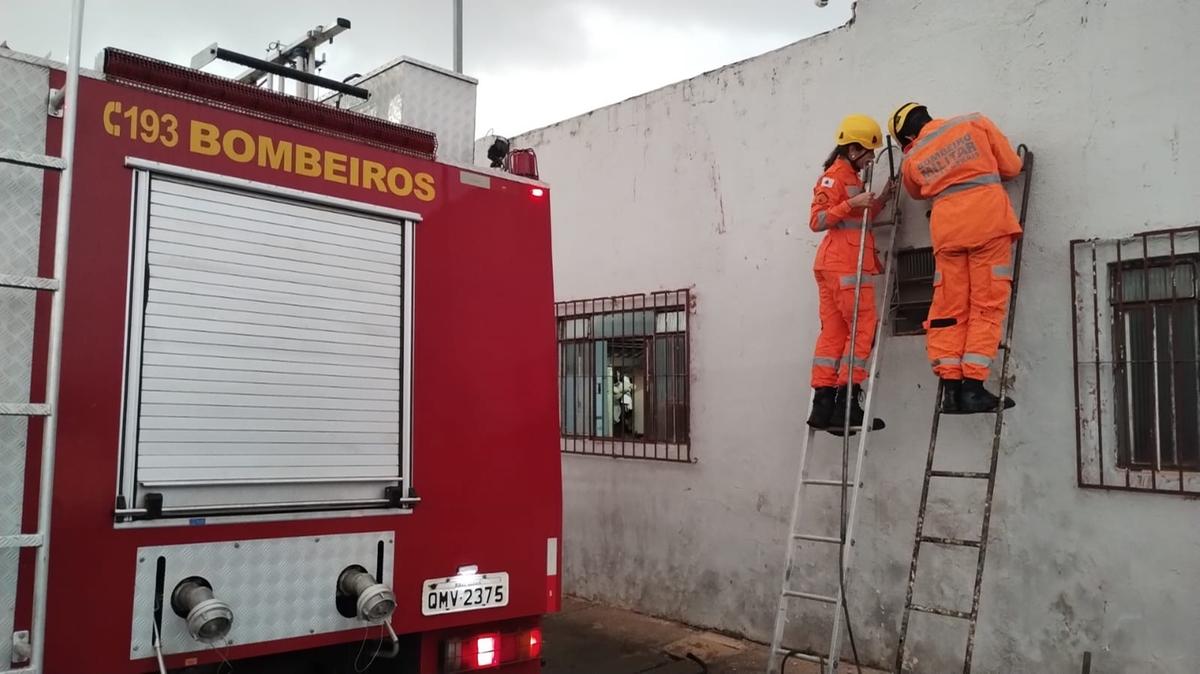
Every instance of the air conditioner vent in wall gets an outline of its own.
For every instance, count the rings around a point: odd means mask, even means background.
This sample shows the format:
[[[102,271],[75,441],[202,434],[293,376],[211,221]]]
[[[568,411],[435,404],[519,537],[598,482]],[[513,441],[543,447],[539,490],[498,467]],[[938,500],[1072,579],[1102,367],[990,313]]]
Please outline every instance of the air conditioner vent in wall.
[[[891,301],[891,308],[894,312],[894,318],[892,323],[894,335],[924,335],[923,323],[926,319],[932,299],[932,284],[935,266],[932,248],[898,250],[896,259],[897,277],[896,295]]]

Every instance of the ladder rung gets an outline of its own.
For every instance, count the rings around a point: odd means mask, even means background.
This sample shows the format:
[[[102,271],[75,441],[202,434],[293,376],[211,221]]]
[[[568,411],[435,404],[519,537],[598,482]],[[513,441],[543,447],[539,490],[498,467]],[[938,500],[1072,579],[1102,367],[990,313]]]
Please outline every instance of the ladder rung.
[[[0,549],[11,548],[23,548],[40,547],[42,543],[42,536],[39,534],[23,534],[17,535],[0,536]]]
[[[928,607],[916,604],[913,604],[909,607],[913,610],[942,616],[968,620],[971,618],[971,614],[967,612],[949,609],[934,607]]]
[[[806,653],[791,651],[784,648],[779,648],[776,652],[781,655],[786,655],[791,654],[791,658],[794,659],[822,664],[825,662],[825,658],[819,656]]]
[[[935,470],[931,470],[929,474],[933,477],[958,478],[979,479],[990,479],[990,474],[986,472],[951,471]]]
[[[991,480],[991,475],[987,473],[973,473],[967,470],[930,470],[928,474],[932,477],[965,477],[972,480]]]
[[[49,278],[8,275],[0,274],[0,287],[9,288],[15,288],[35,290],[55,291],[59,289],[60,285],[57,279]]]
[[[854,487],[853,483],[838,481],[840,480],[812,479],[806,479],[803,480],[804,484],[822,486],[834,486],[839,487],[843,486],[848,487]]]
[[[51,411],[50,405],[42,403],[0,403],[0,416],[46,416],[50,415]]]
[[[943,537],[923,536],[920,538],[921,542],[952,546],[973,547],[980,547],[980,541]]]
[[[65,163],[63,159],[45,155],[20,151],[4,150],[0,150],[0,163],[5,163],[37,168],[55,170],[61,170],[65,169]]]
[[[841,544],[841,539],[837,537],[826,536],[806,534],[793,534],[793,540],[799,540],[837,544]]]
[[[832,596],[823,595],[791,590],[784,590],[784,596],[803,599],[831,604],[837,603],[837,598]]]

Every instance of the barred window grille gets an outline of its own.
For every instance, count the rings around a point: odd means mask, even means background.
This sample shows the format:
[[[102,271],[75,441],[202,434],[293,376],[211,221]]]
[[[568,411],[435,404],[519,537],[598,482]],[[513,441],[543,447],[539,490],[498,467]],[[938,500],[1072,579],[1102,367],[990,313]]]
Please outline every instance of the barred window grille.
[[[688,324],[691,296],[688,290],[671,291],[559,302],[555,305],[558,324],[560,396],[560,418],[563,452],[670,461],[690,462]]]
[[[1119,240],[1074,241],[1071,245],[1076,390],[1078,475],[1080,486],[1193,494],[1200,493],[1200,272],[1200,227],[1146,233]]]
[[[1197,418],[1198,397],[1197,348],[1196,255],[1184,259],[1173,260],[1158,258],[1112,264],[1110,300],[1114,305],[1113,329],[1117,384],[1118,464],[1122,468],[1200,470],[1200,429]]]
[[[897,251],[896,264],[897,277],[895,294],[890,301],[893,312],[892,329],[893,335],[923,335],[925,331],[923,324],[926,319],[932,302],[935,265],[932,248],[922,248]]]

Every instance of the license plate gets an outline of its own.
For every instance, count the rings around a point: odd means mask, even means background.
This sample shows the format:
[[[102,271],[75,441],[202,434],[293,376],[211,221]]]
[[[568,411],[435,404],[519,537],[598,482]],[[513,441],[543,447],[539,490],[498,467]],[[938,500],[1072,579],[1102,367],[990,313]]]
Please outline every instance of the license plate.
[[[507,573],[493,573],[464,575],[426,580],[423,585],[422,615],[428,616],[486,609],[507,606],[509,599],[509,577]]]

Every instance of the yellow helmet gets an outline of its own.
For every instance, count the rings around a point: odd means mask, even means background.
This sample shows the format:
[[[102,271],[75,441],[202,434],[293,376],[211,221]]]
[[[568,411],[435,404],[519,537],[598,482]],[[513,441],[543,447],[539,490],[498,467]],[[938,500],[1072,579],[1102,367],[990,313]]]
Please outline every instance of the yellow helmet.
[[[879,148],[882,144],[882,131],[877,122],[867,115],[853,114],[845,117],[839,125],[836,137],[836,144],[839,146],[856,143],[870,149]]]
[[[892,115],[889,120],[889,130],[893,138],[900,139],[900,131],[904,126],[910,113],[917,109],[926,107],[916,102],[909,102],[899,107]]]

